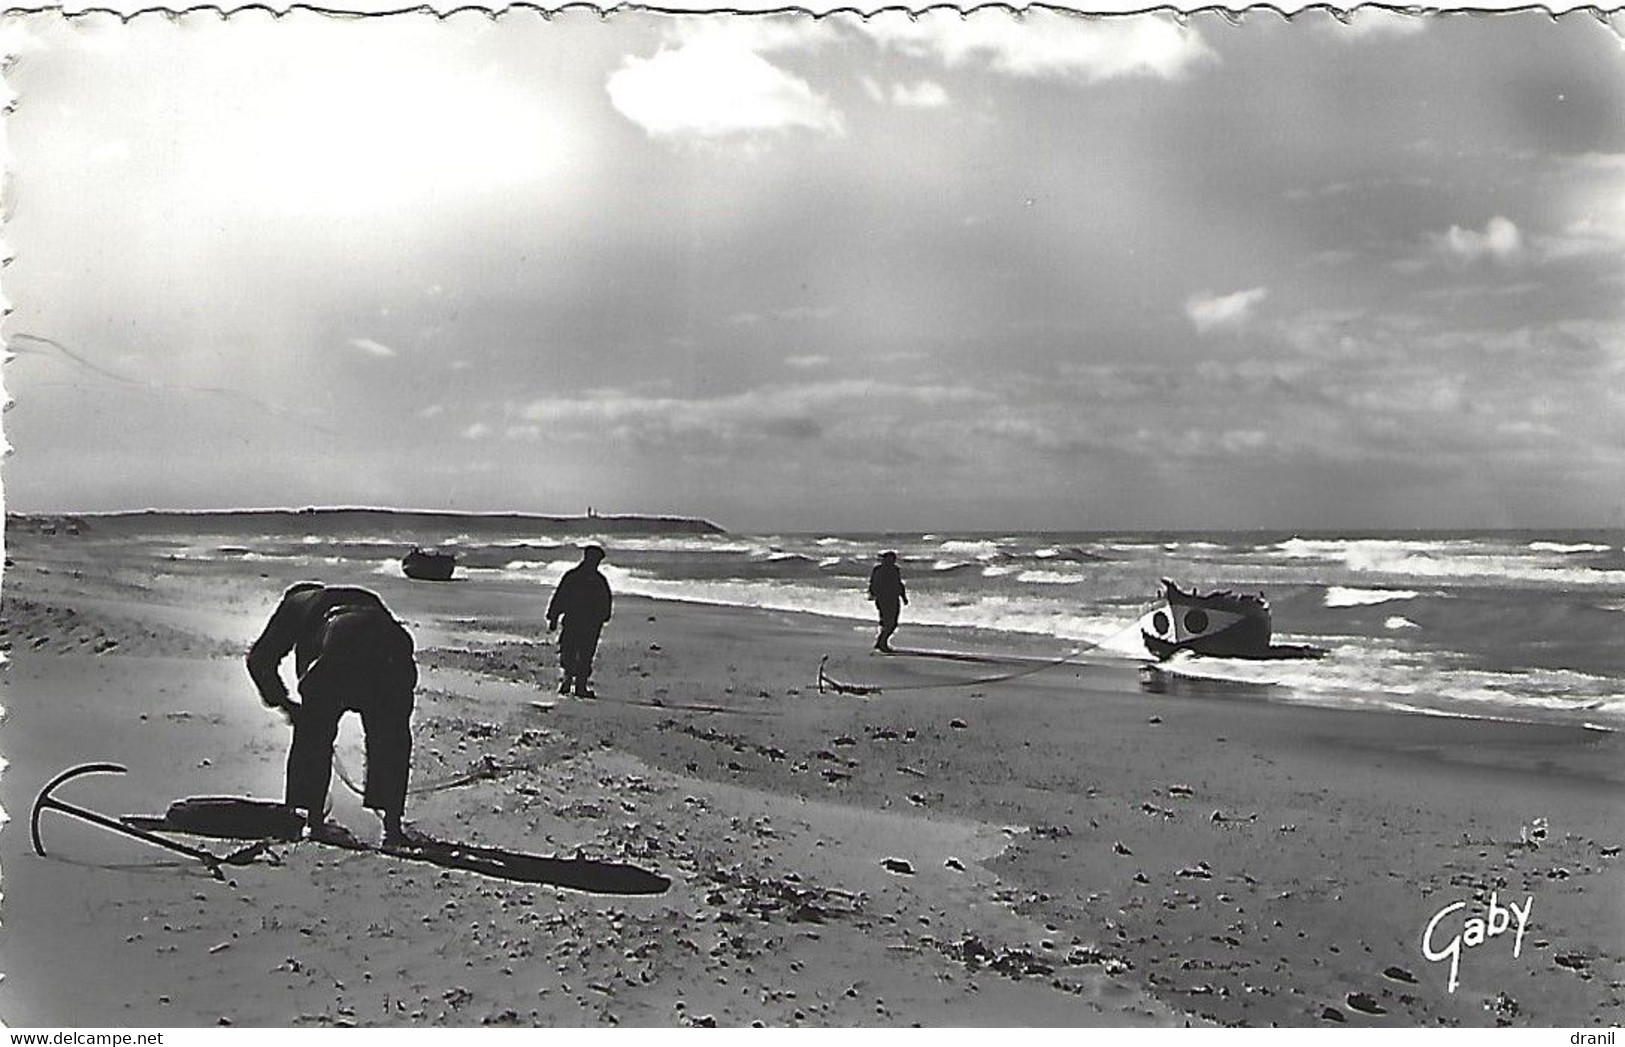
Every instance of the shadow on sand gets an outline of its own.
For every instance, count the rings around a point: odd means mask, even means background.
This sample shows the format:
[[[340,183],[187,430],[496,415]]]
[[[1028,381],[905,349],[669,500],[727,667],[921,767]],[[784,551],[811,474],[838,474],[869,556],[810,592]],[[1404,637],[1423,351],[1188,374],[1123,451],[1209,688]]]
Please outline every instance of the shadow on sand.
[[[634,865],[580,858],[564,859],[418,836],[409,845],[380,849],[340,831],[328,837],[310,841],[349,850],[370,852],[525,883],[542,884],[597,894],[620,895],[656,895],[666,893],[670,879]],[[267,844],[299,842],[300,828],[297,814],[278,803],[235,797],[200,797],[176,801],[164,816],[125,816],[120,819],[125,825],[150,832],[167,832],[222,839],[262,841]]]

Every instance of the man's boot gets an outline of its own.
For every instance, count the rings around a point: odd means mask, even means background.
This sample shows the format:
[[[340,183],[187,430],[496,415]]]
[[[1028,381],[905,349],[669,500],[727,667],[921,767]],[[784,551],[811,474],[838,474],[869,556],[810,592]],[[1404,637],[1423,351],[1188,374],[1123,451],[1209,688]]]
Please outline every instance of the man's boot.
[[[579,698],[596,698],[597,696],[591,689],[589,682],[585,679],[580,679],[575,683],[574,690],[574,695]]]
[[[569,694],[573,686],[573,682],[571,676],[565,675],[561,679],[557,692],[563,695]]]

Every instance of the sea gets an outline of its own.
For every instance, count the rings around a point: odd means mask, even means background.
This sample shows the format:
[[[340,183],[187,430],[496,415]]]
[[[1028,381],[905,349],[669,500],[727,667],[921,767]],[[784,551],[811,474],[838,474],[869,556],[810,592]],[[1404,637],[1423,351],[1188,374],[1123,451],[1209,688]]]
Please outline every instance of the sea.
[[[615,591],[658,599],[803,612],[856,622],[874,619],[864,586],[879,551],[896,551],[910,594],[900,642],[911,624],[975,628],[982,648],[1002,633],[1021,649],[1129,665],[1150,660],[1138,630],[1167,577],[1187,588],[1263,593],[1272,610],[1275,643],[1324,647],[1322,659],[1254,661],[1177,655],[1163,667],[1176,678],[1247,685],[1236,692],[1292,702],[1468,717],[1568,723],[1606,730],[1625,726],[1625,532],[1611,530],[1375,533],[1145,532],[605,534],[597,539],[610,553],[604,569]],[[303,560],[323,576],[399,575],[402,547],[417,544],[456,551],[463,585],[496,579],[550,589],[592,534],[534,532],[527,526],[458,526],[469,518],[447,516],[430,535],[417,520],[410,535],[378,523],[371,534],[257,535],[251,546],[192,541],[187,556]]]

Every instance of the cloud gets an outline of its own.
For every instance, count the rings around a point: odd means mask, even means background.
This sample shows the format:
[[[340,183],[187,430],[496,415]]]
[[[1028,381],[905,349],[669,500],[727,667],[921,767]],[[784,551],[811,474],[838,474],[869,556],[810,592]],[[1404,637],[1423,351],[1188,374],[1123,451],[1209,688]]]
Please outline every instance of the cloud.
[[[490,437],[493,432],[492,427],[482,422],[477,422],[464,429],[461,434],[464,439],[473,440],[481,440]]]
[[[783,322],[825,321],[840,311],[835,306],[793,306],[776,310],[764,315],[760,313],[748,311],[737,312],[727,316],[723,322],[732,326],[754,326],[769,320]]]
[[[894,105],[907,108],[939,108],[948,105],[950,100],[946,91],[940,84],[930,80],[923,80],[912,85],[898,84],[893,86],[891,98]]]
[[[989,403],[993,398],[987,392],[966,386],[908,385],[867,380],[842,380],[791,386],[759,387],[728,396],[708,398],[650,397],[607,390],[570,397],[549,397],[511,406],[509,411],[519,422],[539,426],[545,431],[597,440],[607,436],[650,446],[736,445],[742,441],[766,438],[797,441],[814,440],[826,434],[826,424],[854,436],[866,419],[891,419],[908,410],[934,416],[947,407]]]
[[[811,320],[818,321],[826,320],[835,315],[839,310],[834,306],[827,305],[823,306],[795,306],[779,310],[774,315],[777,319],[791,321]]]
[[[1488,221],[1483,233],[1453,225],[1447,232],[1433,235],[1434,249],[1450,258],[1466,263],[1472,263],[1486,258],[1498,262],[1510,262],[1520,257],[1523,251],[1523,238],[1517,226],[1505,217],[1495,216]]]
[[[426,407],[417,412],[418,417],[424,419],[431,419],[439,416],[443,414],[445,409],[443,405],[439,404],[434,404]]]
[[[1570,223],[1558,234],[1532,238],[1532,247],[1542,261],[1555,261],[1592,256],[1616,257],[1625,252],[1625,208],[1620,208],[1620,221],[1610,222],[1588,216]]]
[[[1330,25],[1329,29],[1337,39],[1347,42],[1413,36],[1421,33],[1427,28],[1428,18],[1375,7],[1363,7],[1350,13],[1346,21],[1340,19],[1337,24]]]
[[[1018,416],[1001,415],[972,422],[968,427],[971,432],[1044,452],[1072,453],[1100,451],[1106,445],[1086,430],[1087,422],[1076,418],[1050,420]]]
[[[605,82],[611,105],[654,138],[729,141],[800,130],[832,135],[844,134],[844,120],[833,104],[805,81],[768,61],[762,54],[778,50],[815,46],[824,35],[799,32],[778,21],[754,27],[745,18],[722,22],[700,23],[679,29],[675,46],[663,46],[649,59],[628,55]]]
[[[868,96],[876,102],[888,103],[899,107],[928,109],[946,107],[950,102],[950,98],[945,88],[936,81],[925,79],[912,84],[892,83],[889,88],[870,77],[860,77],[860,82]]]
[[[1184,310],[1197,331],[1204,334],[1216,330],[1241,326],[1249,320],[1260,303],[1267,297],[1268,291],[1263,286],[1224,295],[1215,295],[1210,292],[1200,292],[1186,301]]]
[[[1068,80],[1090,83],[1121,77],[1144,76],[1172,80],[1218,58],[1197,30],[1165,16],[1139,15],[1129,18],[1088,18],[1045,11],[1029,11],[1015,18],[1006,10],[975,11],[968,15],[938,9],[917,17],[890,10],[858,22],[855,27],[884,47],[911,57],[933,58],[952,68],[983,64],[991,71],[1015,77]]]
[[[831,358],[826,355],[818,354],[792,356],[784,358],[784,363],[790,367],[803,370],[820,368],[826,366],[831,362]]]
[[[1308,366],[1293,397],[1270,398],[1271,405],[1291,405],[1293,436],[1301,436],[1316,416],[1323,420],[1317,442],[1324,457],[1414,464],[1445,471],[1461,463],[1505,465],[1506,437],[1551,439],[1555,430],[1567,441],[1563,460],[1544,463],[1556,476],[1625,447],[1625,415],[1607,401],[1625,370],[1625,333],[1608,321],[1564,321],[1516,328],[1418,326],[1404,315],[1372,314],[1359,318],[1338,318],[1330,314],[1308,314],[1280,322],[1280,335]]]
[[[383,344],[368,338],[352,338],[346,343],[350,346],[371,355],[383,358],[393,358],[399,355],[395,350]]]

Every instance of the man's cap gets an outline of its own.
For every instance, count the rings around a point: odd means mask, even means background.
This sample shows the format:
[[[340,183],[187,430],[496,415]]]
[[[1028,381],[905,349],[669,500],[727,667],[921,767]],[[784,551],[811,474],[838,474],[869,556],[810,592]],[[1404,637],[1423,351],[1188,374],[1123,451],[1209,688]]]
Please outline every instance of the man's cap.
[[[588,559],[601,560],[607,555],[605,550],[602,546],[595,544],[590,544],[582,548],[583,557]]]
[[[897,552],[888,550],[880,553],[878,557],[882,560],[895,560],[897,557]]]

